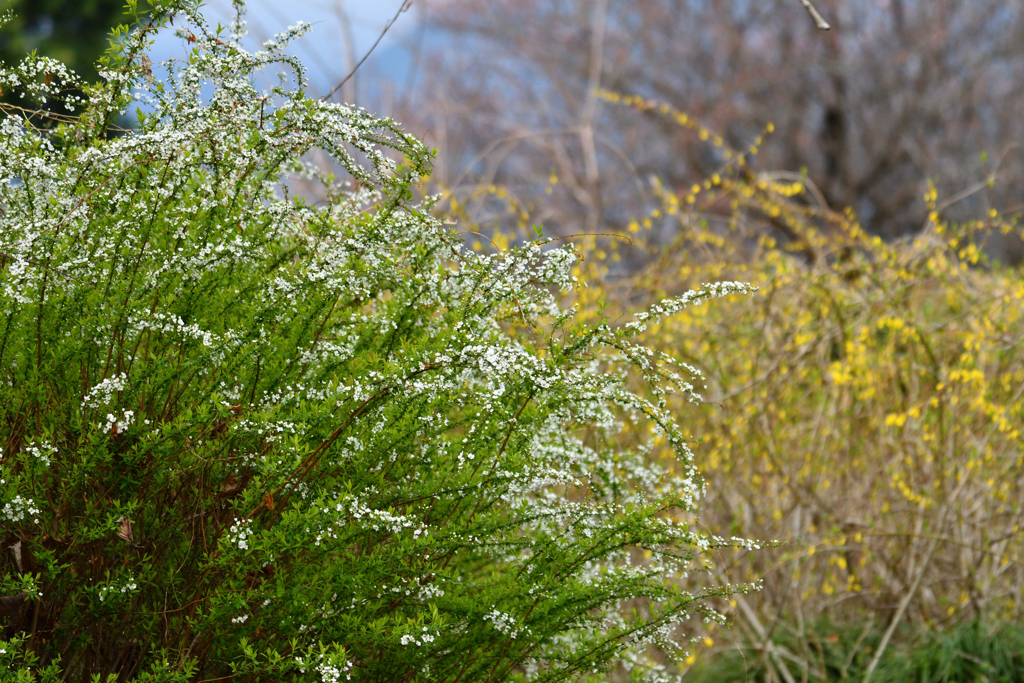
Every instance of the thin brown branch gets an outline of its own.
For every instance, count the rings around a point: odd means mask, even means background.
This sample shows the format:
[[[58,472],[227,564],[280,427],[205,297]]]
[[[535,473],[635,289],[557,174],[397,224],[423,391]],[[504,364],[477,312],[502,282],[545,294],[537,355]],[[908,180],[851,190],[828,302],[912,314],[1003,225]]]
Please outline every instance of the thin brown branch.
[[[399,9],[396,13],[387,23],[374,43],[359,61],[349,72],[340,83],[330,90],[326,95],[321,98],[321,101],[326,101],[349,81],[381,41],[386,33],[397,20],[401,14],[408,10],[412,5],[412,0],[409,0],[402,3]]]
[[[801,3],[806,9],[814,20],[817,28],[826,31],[831,29],[830,25],[811,3],[810,0],[800,0]]]

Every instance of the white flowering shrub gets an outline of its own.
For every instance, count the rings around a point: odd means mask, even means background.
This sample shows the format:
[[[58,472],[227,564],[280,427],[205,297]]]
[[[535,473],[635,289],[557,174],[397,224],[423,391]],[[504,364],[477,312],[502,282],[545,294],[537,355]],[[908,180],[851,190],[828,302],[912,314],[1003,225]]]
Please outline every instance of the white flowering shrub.
[[[20,555],[4,554],[2,593],[8,622],[0,663],[23,680],[264,681],[569,680],[633,661],[651,645],[686,644],[680,625],[692,612],[718,620],[708,598],[748,588],[693,582],[711,550],[738,544],[698,532],[693,514],[703,489],[684,435],[664,405],[673,391],[698,401],[696,371],[631,341],[658,317],[747,286],[720,282],[638,315],[637,324],[584,326],[558,300],[573,287],[574,250],[536,242],[494,255],[472,254],[411,190],[429,172],[430,152],[391,121],[305,96],[303,66],[282,51],[306,26],[291,29],[253,55],[241,50],[242,21],[227,30],[209,28],[189,0],[169,0],[141,30],[118,32],[99,85],[81,86],[70,72],[40,57],[0,70],[3,90],[26,94],[23,110],[4,109],[0,127],[0,437],[3,449],[0,531]],[[192,50],[164,82],[154,79],[143,50],[172,17]],[[619,437],[625,423],[644,423],[679,456],[671,467],[651,464],[653,442],[633,447]],[[306,163],[315,150],[334,158],[352,176],[348,185]],[[311,204],[289,192],[295,177],[321,181],[327,201]],[[259,71],[284,67],[283,84],[265,92],[254,85]],[[140,100],[137,129],[112,136],[113,124]],[[61,99],[73,87],[87,94],[82,102]]]

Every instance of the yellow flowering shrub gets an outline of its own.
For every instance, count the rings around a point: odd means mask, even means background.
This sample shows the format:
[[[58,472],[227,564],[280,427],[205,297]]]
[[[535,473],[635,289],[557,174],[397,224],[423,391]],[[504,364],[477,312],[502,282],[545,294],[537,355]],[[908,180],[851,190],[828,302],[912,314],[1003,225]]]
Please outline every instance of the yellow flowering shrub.
[[[625,281],[606,279],[609,259],[585,259],[579,275],[591,285],[579,294],[581,308],[603,306],[614,320],[614,301],[666,298],[702,282],[739,279],[760,288],[760,294],[714,307],[693,307],[647,330],[649,344],[696,364],[707,376],[704,405],[688,411],[688,430],[703,437],[695,449],[709,487],[700,517],[713,533],[785,541],[784,547],[747,556],[733,555],[717,570],[723,582],[765,578],[764,590],[741,607],[731,601],[732,614],[752,641],[765,640],[777,618],[798,633],[804,620],[823,617],[850,621],[870,615],[879,630],[898,620],[941,626],[965,618],[1020,619],[1024,570],[1020,529],[1024,489],[1024,312],[1024,273],[986,265],[974,237],[979,228],[1018,226],[995,215],[980,224],[948,225],[934,210],[926,230],[914,238],[889,245],[864,233],[851,212],[837,214],[807,200],[800,180],[781,182],[734,165],[699,190],[710,195],[692,211],[678,213],[678,235],[672,244],[645,249],[649,266]],[[615,248],[586,236],[577,246],[586,254]],[[680,204],[659,187],[668,214]],[[932,189],[925,199],[935,206]]]
[[[700,522],[712,534],[783,542],[775,549],[721,556],[712,571],[722,584],[764,579],[761,593],[723,600],[723,609],[740,627],[717,638],[699,641],[684,663],[695,664],[702,652],[733,647],[737,633],[763,648],[776,665],[794,668],[794,661],[814,667],[814,650],[806,623],[826,619],[881,630],[907,624],[943,628],[969,619],[1020,620],[1024,603],[1024,544],[1020,533],[1024,482],[1024,273],[987,263],[978,238],[987,231],[1022,232],[1015,218],[990,209],[982,219],[954,225],[944,218],[934,186],[927,187],[928,223],[913,237],[888,244],[864,231],[852,210],[834,211],[802,173],[754,171],[754,158],[771,125],[745,150],[736,150],[690,116],[640,98],[601,93],[606,100],[669,116],[719,150],[725,165],[700,185],[673,189],[652,178],[650,213],[625,221],[619,235],[574,235],[572,240],[583,257],[573,274],[588,285],[573,294],[581,312],[621,325],[629,321],[625,310],[675,296],[702,283],[741,280],[761,289],[755,296],[731,296],[715,307],[693,306],[644,330],[645,343],[694,365],[706,375],[703,405],[686,407],[684,394],[670,407],[681,412],[707,486]],[[672,461],[670,445],[637,428],[635,441],[653,444],[653,457]],[[771,639],[803,644],[787,652]],[[654,235],[675,234],[671,243],[655,243]],[[643,265],[623,278],[624,263]],[[506,244],[509,234],[490,238]]]

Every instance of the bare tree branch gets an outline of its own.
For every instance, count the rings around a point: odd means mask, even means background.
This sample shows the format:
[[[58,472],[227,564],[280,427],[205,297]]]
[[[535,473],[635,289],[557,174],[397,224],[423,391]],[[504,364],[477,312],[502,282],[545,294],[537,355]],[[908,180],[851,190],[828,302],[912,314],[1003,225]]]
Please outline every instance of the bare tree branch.
[[[800,1],[810,14],[814,20],[817,28],[826,31],[831,29],[830,25],[816,9],[811,3],[810,0],[800,0]]]
[[[854,208],[865,230],[891,240],[924,226],[928,212],[920,190],[931,177],[941,197],[954,197],[973,181],[988,182],[993,163],[978,160],[978,150],[1002,148],[1024,135],[1024,98],[1013,88],[1024,76],[1024,11],[1007,12],[1001,0],[932,0],[929,11],[901,13],[870,0],[851,0],[839,4],[808,0],[833,25],[836,6],[852,13],[839,41],[816,41],[816,23],[782,12],[771,3],[755,3],[749,13],[720,12],[728,4],[681,0],[645,0],[634,3],[608,3],[599,81],[602,88],[671,105],[720,134],[723,142],[745,146],[768,120],[775,130],[759,148],[757,170],[808,169],[793,182],[814,179],[811,204]],[[446,187],[490,185],[495,179],[541,209],[551,231],[589,229],[596,212],[601,230],[623,225],[650,209],[651,196],[633,191],[634,177],[656,176],[677,194],[709,178],[723,161],[718,148],[656,110],[639,113],[630,107],[601,107],[587,119],[591,87],[597,76],[595,19],[601,1],[492,0],[483,12],[473,0],[437,0],[428,7],[431,26],[469,41],[441,41],[427,48],[427,77],[400,107],[400,117],[412,130],[430,128],[439,144],[438,177]],[[1024,152],[1007,155],[995,185],[949,206],[951,220],[960,220],[979,208],[1016,206],[1021,200],[1015,191],[1024,175]],[[1006,248],[990,242],[1007,264],[1024,256],[1015,236],[1007,235]],[[675,229],[667,222],[654,221],[660,239]],[[578,139],[558,133],[557,143],[548,131],[579,131]],[[513,150],[496,140],[525,140]],[[603,142],[626,152],[624,160]],[[949,41],[934,39],[948,29]]]
[[[355,73],[365,61],[381,41],[389,29],[397,20],[400,15],[409,9],[412,5],[413,0],[408,0],[407,2],[403,2],[392,19],[388,21],[375,42],[354,67],[349,72],[342,81],[321,98],[321,101],[326,101],[346,83]]]

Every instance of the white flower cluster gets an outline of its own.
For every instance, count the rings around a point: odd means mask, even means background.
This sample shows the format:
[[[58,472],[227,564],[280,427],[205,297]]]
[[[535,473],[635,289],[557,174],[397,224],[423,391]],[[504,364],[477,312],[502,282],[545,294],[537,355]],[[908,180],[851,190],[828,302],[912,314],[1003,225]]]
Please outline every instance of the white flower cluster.
[[[119,433],[125,431],[134,421],[135,412],[131,410],[122,410],[120,417],[112,413],[108,413],[106,417],[106,422],[98,425],[103,431],[114,433]]]
[[[751,293],[759,290],[758,288],[746,283],[730,281],[724,281],[717,283],[703,284],[700,288],[688,291],[680,296],[673,299],[665,299],[659,304],[652,306],[649,311],[636,314],[636,321],[629,323],[624,326],[626,330],[641,331],[646,329],[648,322],[658,323],[663,316],[669,316],[681,311],[690,305],[700,305],[709,299],[739,293]]]
[[[434,642],[435,636],[429,632],[428,627],[424,626],[420,634],[406,634],[401,637],[400,641],[401,645],[405,646],[409,645],[422,646],[428,643]]]
[[[48,467],[51,463],[50,457],[57,453],[57,448],[45,440],[37,444],[30,444],[24,447],[24,451],[38,460],[43,463],[44,467]]]
[[[60,61],[44,56],[33,55],[25,57],[15,70],[9,71],[0,76],[0,89],[7,91],[17,91],[23,100],[28,96],[45,99],[60,94],[60,84],[76,84],[80,81],[75,73]],[[82,99],[77,96],[62,96],[61,100],[69,112],[74,111],[74,105]],[[5,17],[0,14],[0,25]]]
[[[194,323],[187,323],[177,315],[154,312],[145,318],[133,322],[133,328],[139,331],[149,329],[181,338],[198,340],[205,348],[214,345],[215,337],[211,332],[204,330],[198,325]],[[198,256],[190,257],[197,261],[187,270],[195,279],[206,268],[212,266],[211,260],[206,256],[205,251],[209,249],[220,256],[228,247],[222,244],[214,246],[201,248]],[[179,269],[182,264],[180,258],[175,264]],[[221,258],[231,256],[235,254],[224,254]]]
[[[129,579],[123,585],[106,585],[102,586],[97,589],[97,596],[102,603],[112,594],[122,595],[136,591],[139,587],[134,579]]]
[[[322,683],[339,683],[343,674],[346,680],[351,680],[351,672],[352,666],[350,662],[347,662],[340,666],[329,664],[319,664],[316,668],[321,677]]]
[[[496,609],[492,609],[490,613],[484,616],[484,621],[490,621],[496,630],[514,639],[521,633],[530,633],[529,627],[516,627],[517,620],[509,614],[503,613]]]
[[[87,393],[83,401],[84,407],[95,408],[109,404],[112,400],[115,394],[124,390],[127,385],[127,375],[123,373],[106,378],[96,385],[91,388]]]
[[[229,529],[227,534],[228,540],[242,550],[249,550],[249,538],[253,535],[253,531],[250,520],[240,520],[236,517],[234,522]]]
[[[20,495],[16,495],[12,500],[5,504],[0,513],[8,521],[14,523],[20,522],[27,517],[33,517],[34,524],[39,524],[39,519],[37,516],[42,513],[35,505],[33,500],[24,498]],[[1,479],[0,483],[5,483]]]
[[[440,582],[431,582],[418,585],[404,577],[398,577],[398,581],[395,585],[381,584],[374,596],[378,599],[388,596],[398,596],[411,597],[420,602],[426,602],[437,597],[445,596],[445,590],[439,584]],[[356,605],[354,597],[352,607]]]
[[[385,510],[378,510],[370,507],[358,500],[353,500],[348,507],[349,513],[355,522],[361,522],[366,526],[376,531],[384,529],[396,535],[406,529],[413,529],[416,536],[429,533],[427,529],[421,527],[419,523],[408,517]]]
[[[346,680],[351,680],[352,663],[346,659],[337,655],[320,655],[318,663],[314,667],[316,671],[320,674],[322,683],[340,683],[343,675]],[[304,674],[311,664],[308,660],[301,656],[296,656],[295,660],[298,665],[299,671]]]

